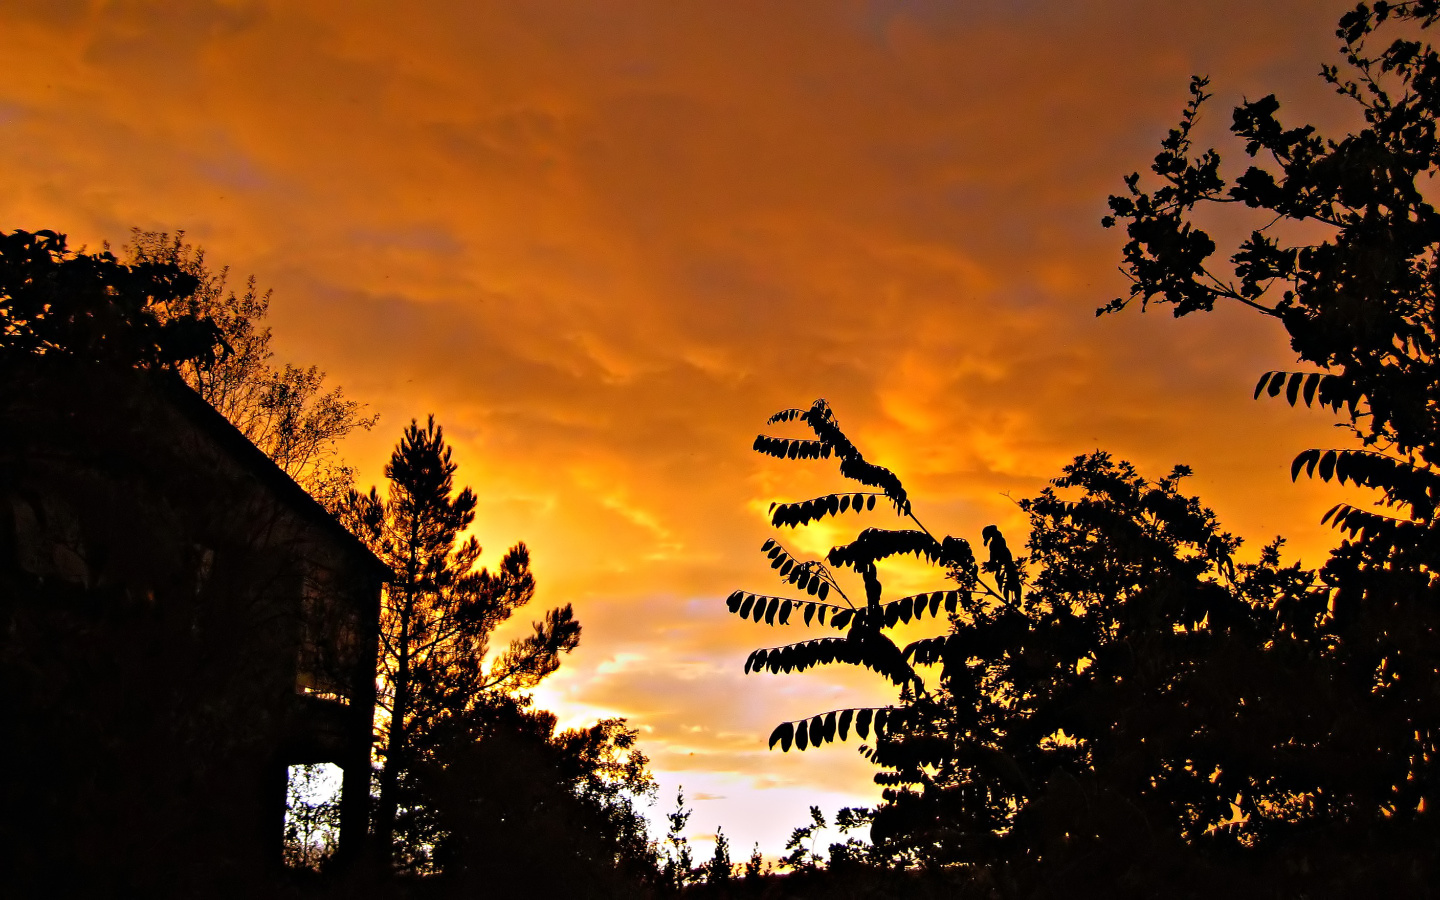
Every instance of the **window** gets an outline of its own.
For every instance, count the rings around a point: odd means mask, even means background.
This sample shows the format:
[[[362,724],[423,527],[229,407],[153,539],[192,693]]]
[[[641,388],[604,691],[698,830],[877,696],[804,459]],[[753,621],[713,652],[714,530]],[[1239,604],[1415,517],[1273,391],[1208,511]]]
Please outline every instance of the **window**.
[[[337,849],[340,835],[340,812],[344,770],[332,763],[295,764],[287,768],[286,804],[284,834],[284,863],[292,868],[318,871]]]
[[[296,692],[348,704],[352,677],[356,660],[358,616],[344,596],[337,592],[328,572],[312,567],[303,580],[301,603],[301,637],[297,665]]]

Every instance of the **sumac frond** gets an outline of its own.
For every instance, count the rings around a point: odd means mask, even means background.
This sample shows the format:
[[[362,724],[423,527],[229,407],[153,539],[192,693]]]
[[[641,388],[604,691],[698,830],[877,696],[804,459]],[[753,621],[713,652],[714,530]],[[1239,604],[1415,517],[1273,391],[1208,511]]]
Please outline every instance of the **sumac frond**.
[[[828,516],[832,516],[852,510],[858,512],[863,511],[866,496],[870,497],[870,504],[873,509],[874,495],[844,493],[846,494],[830,494],[800,502],[771,504],[771,524],[775,527],[793,527],[807,525]]]
[[[1335,480],[1342,484],[1350,483],[1383,491],[1387,505],[1404,504],[1410,506],[1418,518],[1431,519],[1440,498],[1440,475],[1433,470],[1416,466],[1407,461],[1369,450],[1309,449],[1297,455],[1291,465],[1292,480],[1297,480],[1302,469],[1309,478],[1317,475],[1324,481]]]
[[[916,530],[891,530],[875,528],[867,528],[861,532],[853,542],[832,548],[826,559],[833,566],[846,566],[857,569],[892,556],[912,553],[932,563],[938,562],[943,556],[941,544],[925,532]]]
[[[801,750],[829,743],[848,740],[852,721],[856,735],[862,740],[870,739],[872,729],[876,740],[886,735],[889,731],[903,726],[907,717],[906,710],[895,707],[838,709],[779,724],[772,731],[768,741],[769,748],[773,749],[778,742],[783,752],[788,751],[792,745]]]
[[[792,421],[804,414],[805,411],[797,408],[792,408],[780,411],[772,415],[767,419],[765,424],[772,425]]]
[[[1351,380],[1341,375],[1315,372],[1306,373],[1302,372],[1268,371],[1262,375],[1256,385],[1253,396],[1257,399],[1263,394],[1276,398],[1283,390],[1287,401],[1292,407],[1301,399],[1310,408],[1317,400],[1320,406],[1338,412],[1346,406],[1353,415],[1364,395]]]
[[[764,435],[757,435],[753,444],[753,450],[779,459],[817,459],[830,458],[831,449],[820,441],[782,438]]]

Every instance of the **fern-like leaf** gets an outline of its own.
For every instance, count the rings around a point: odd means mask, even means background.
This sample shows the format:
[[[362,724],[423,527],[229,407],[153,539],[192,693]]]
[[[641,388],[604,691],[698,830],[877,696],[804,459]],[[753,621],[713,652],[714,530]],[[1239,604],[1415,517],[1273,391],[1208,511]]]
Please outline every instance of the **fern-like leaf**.
[[[848,566],[858,570],[862,567],[896,555],[914,553],[932,563],[939,561],[943,555],[942,546],[926,532],[915,530],[894,530],[867,528],[861,532],[853,542],[832,548],[826,559],[832,566]]]

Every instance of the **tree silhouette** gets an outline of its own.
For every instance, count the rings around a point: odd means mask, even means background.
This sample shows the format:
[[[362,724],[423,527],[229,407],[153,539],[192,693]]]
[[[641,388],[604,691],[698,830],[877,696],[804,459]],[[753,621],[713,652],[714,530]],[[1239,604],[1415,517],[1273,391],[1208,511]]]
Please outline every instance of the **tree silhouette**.
[[[192,361],[181,362],[177,369],[187,383],[312,495],[333,511],[353,483],[354,470],[336,457],[335,444],[355,430],[370,430],[379,416],[362,416],[362,405],[346,398],[341,387],[326,388],[325,374],[316,367],[274,366],[270,326],[263,324],[268,314],[271,291],[260,292],[252,275],[239,293],[227,286],[229,267],[211,270],[203,249],[184,243],[184,231],[173,234],[132,230],[131,242],[123,251],[133,265],[171,266],[193,279],[192,288],[158,312],[162,322],[180,316],[196,316],[215,321],[228,352],[208,366]]]
[[[723,887],[730,884],[734,875],[734,867],[729,852],[729,842],[723,832],[723,828],[717,828],[715,846],[711,858],[705,866],[705,883],[716,888]]]
[[[530,709],[527,702],[508,695],[491,694],[465,714],[443,722],[444,737],[421,766],[437,827],[433,863],[458,894],[474,892],[500,896],[633,897],[658,881],[657,854],[636,804],[655,792],[645,756],[635,746],[636,732],[619,720],[605,720],[589,728],[555,732],[555,715]]]
[[[1112,301],[1101,312],[1164,302],[1180,317],[1231,300],[1282,322],[1306,371],[1264,373],[1254,393],[1327,408],[1344,417],[1360,446],[1306,450],[1296,457],[1291,472],[1376,490],[1378,511],[1340,504],[1324,516],[1345,538],[1319,573],[1323,583],[1302,600],[1279,609],[1283,627],[1303,636],[1333,665],[1339,707],[1325,739],[1337,758],[1324,777],[1332,840],[1348,853],[1395,858],[1397,870],[1408,870],[1430,856],[1437,839],[1434,811],[1440,780],[1440,533],[1434,512],[1440,496],[1440,371],[1436,364],[1436,256],[1440,219],[1422,183],[1439,169],[1440,57],[1421,37],[1440,15],[1440,3],[1361,3],[1340,19],[1337,32],[1347,67],[1323,66],[1321,76],[1363,115],[1364,126],[1337,140],[1324,137],[1314,125],[1285,125],[1273,95],[1236,107],[1231,128],[1255,162],[1230,183],[1216,151],[1196,152],[1192,128],[1208,96],[1206,78],[1192,79],[1190,102],[1151,166],[1159,187],[1142,186],[1139,173],[1126,177],[1127,193],[1113,198],[1105,226],[1126,226],[1125,268],[1133,281],[1129,296]],[[1258,211],[1256,227],[1221,264],[1214,239],[1192,219],[1197,209],[1225,202]],[[1402,32],[1379,50],[1371,47],[1383,27]],[[1289,241],[1295,233],[1315,236],[1312,243]]]
[[[223,338],[212,319],[177,306],[196,288],[196,278],[173,264],[147,260],[126,266],[107,251],[97,254],[75,253],[68,248],[65,235],[46,230],[33,233],[18,231],[0,237],[0,350],[7,352],[65,355],[84,361],[131,367],[208,369],[223,355]]]
[[[736,591],[728,600],[732,612],[779,627],[802,620],[846,633],[752,652],[745,670],[789,673],[832,661],[863,665],[890,679],[901,693],[897,707],[832,710],[776,727],[769,744],[805,749],[858,734],[885,790],[871,827],[872,849],[832,846],[835,861],[970,868],[1024,891],[1102,889],[1122,879],[1139,895],[1183,881],[1193,890],[1216,889],[1234,874],[1226,859],[1273,873],[1289,863],[1321,861],[1292,851],[1304,836],[1332,820],[1333,723],[1352,703],[1331,660],[1318,653],[1312,634],[1291,624],[1315,603],[1315,574],[1280,562],[1278,540],[1249,565],[1234,562],[1238,543],[1196,499],[1179,493],[1184,467],[1153,483],[1100,452],[1079,458],[1040,497],[1020,502],[1030,521],[1029,556],[1016,559],[994,525],[981,532],[991,558],[982,566],[958,538],[935,539],[927,529],[863,529],[854,541],[832,548],[825,562],[860,571],[867,605],[853,606],[824,562],[799,562],[772,539],[763,546],[780,577],[814,597],[790,599]],[[771,420],[805,422],[816,440],[757,437],[756,449],[783,458],[840,458],[842,474],[881,488],[892,511],[920,524],[899,477],[863,459],[822,400],[806,411],[788,410]],[[957,587],[884,602],[876,562],[910,552],[944,570]],[[772,506],[772,523],[783,528],[871,506],[872,493],[860,492]],[[883,631],[946,611],[948,633],[897,647]],[[799,841],[793,865],[818,865],[820,858]]]
[[[666,820],[668,824],[661,875],[663,885],[670,892],[680,892],[688,885],[695,883],[701,873],[696,866],[688,840],[684,835],[684,831],[693,813],[686,805],[682,786],[677,791],[674,811],[666,814]]]
[[[486,660],[491,632],[534,597],[534,581],[525,544],[517,544],[505,556],[497,572],[475,567],[482,550],[474,538],[460,538],[475,517],[476,497],[467,487],[455,493],[456,462],[432,416],[423,428],[411,421],[384,470],[389,483],[384,500],[373,487],[366,496],[351,491],[342,515],[346,522],[395,573],[383,600],[379,742],[380,768],[375,833],[381,855],[397,850],[400,868],[427,871],[437,834],[431,801],[417,777],[445,734],[444,723],[479,711],[497,695],[532,687],[558,667],[560,656],[578,646],[580,627],[569,604],[547,612],[530,635],[515,640],[491,662]]]

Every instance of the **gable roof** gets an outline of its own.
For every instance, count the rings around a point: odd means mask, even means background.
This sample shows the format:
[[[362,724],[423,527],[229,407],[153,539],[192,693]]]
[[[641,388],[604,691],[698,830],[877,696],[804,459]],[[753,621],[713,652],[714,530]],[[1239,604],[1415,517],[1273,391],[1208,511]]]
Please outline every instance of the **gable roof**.
[[[150,394],[206,436],[246,472],[254,477],[280,502],[300,519],[328,536],[353,557],[377,580],[387,581],[394,577],[392,570],[225,417],[216,410],[175,372],[124,368],[84,361],[64,355],[0,352],[0,358],[11,387],[17,387],[16,374],[42,380],[57,378],[62,381],[76,379],[106,385],[125,385],[124,389]]]
[[[145,372],[178,411],[204,431],[255,475],[294,511],[359,556],[381,581],[390,581],[394,572],[356,536],[346,528],[322,505],[251,441],[232,423],[207,402],[175,372]]]

